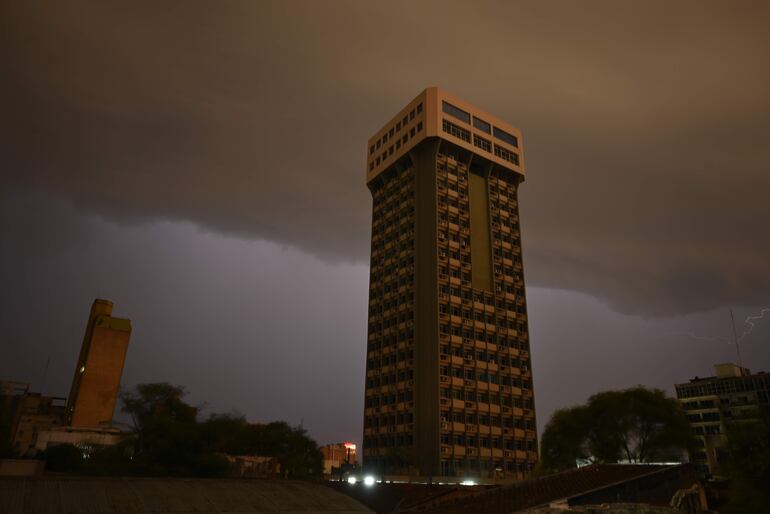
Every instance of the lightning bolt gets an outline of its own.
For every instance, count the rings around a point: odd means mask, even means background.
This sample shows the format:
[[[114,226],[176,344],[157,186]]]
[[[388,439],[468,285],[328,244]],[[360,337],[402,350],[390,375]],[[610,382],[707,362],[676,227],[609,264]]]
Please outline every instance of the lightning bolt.
[[[765,307],[760,310],[759,314],[752,316],[748,316],[744,321],[744,325],[748,326],[741,335],[738,339],[739,342],[752,333],[758,321],[763,319],[767,313],[770,313],[770,307]]]
[[[665,334],[666,337],[671,336],[682,336],[690,338],[695,340],[707,342],[713,342],[718,343],[731,344],[731,341],[728,339],[723,337],[703,336],[697,334],[693,332],[673,332]]]
[[[664,335],[661,337],[670,337],[674,336],[681,337],[687,337],[694,340],[715,343],[721,343],[730,345],[735,344],[733,340],[728,338],[712,336],[707,336],[699,335],[694,332],[672,332]],[[752,333],[759,321],[764,319],[766,315],[770,313],[770,307],[765,307],[760,309],[759,313],[755,315],[748,315],[744,321],[745,328],[744,331],[740,337],[738,337],[738,342],[742,341]]]

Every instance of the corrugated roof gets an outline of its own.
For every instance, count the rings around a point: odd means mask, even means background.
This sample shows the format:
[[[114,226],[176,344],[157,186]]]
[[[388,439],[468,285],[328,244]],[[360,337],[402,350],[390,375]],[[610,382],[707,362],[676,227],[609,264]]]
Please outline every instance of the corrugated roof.
[[[299,481],[224,479],[129,478],[60,476],[45,476],[37,478],[0,478],[0,514],[26,514],[137,513],[173,514],[186,513],[239,513],[244,514],[262,512],[329,512],[358,513],[371,511],[355,500],[320,484]]]
[[[413,508],[414,511],[447,513],[462,512],[510,513],[547,504],[559,500],[564,500],[658,473],[679,468],[679,466],[657,465],[638,465],[602,464],[584,467],[510,485],[489,489],[485,491],[451,500],[430,502]]]

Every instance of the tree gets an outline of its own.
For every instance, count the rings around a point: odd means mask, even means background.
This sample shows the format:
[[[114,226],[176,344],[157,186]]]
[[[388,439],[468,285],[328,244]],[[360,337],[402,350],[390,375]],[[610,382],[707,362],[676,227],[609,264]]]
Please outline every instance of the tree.
[[[83,454],[82,450],[71,444],[58,444],[60,445],[51,446],[46,449],[42,456],[46,463],[46,468],[48,471],[63,472],[75,472],[80,471],[83,465]]]
[[[648,462],[666,460],[678,460],[682,453],[694,447],[695,437],[677,401],[667,397],[663,391],[656,389],[651,390],[641,386],[625,390],[602,392],[590,397],[587,404],[557,411],[547,425],[542,437],[541,452],[542,470],[552,472],[575,467],[577,458],[592,462]]]
[[[591,452],[587,445],[588,409],[585,405],[557,410],[553,414],[543,433],[541,440],[541,458],[538,464],[538,471],[547,472],[562,470],[574,467],[577,459],[586,459]]]
[[[284,476],[295,478],[307,477],[320,475],[322,468],[322,456],[316,443],[308,437],[305,429],[301,427],[292,427],[282,420],[262,425],[252,425],[252,435],[256,444],[257,454],[276,457],[281,466]]]
[[[204,448],[196,418],[197,409],[181,400],[185,393],[184,388],[164,383],[137,384],[135,390],[122,393],[121,398],[123,403],[122,410],[131,416],[137,434],[134,455],[135,464],[141,474],[160,475],[189,475],[194,474],[204,456]]]
[[[0,458],[12,458],[17,455],[13,447],[12,438],[13,416],[15,408],[15,403],[20,401],[12,396],[4,395],[0,395]]]
[[[136,431],[141,432],[147,423],[151,421],[157,414],[182,421],[195,422],[198,409],[183,402],[182,398],[186,393],[183,387],[164,383],[138,384],[133,391],[125,391],[121,393],[122,411],[130,415]]]
[[[250,447],[255,446],[251,439],[250,425],[242,415],[238,414],[212,414],[206,421],[201,424],[201,434],[205,445],[210,451],[233,455],[241,455],[250,453]]]
[[[183,401],[184,388],[166,383],[140,384],[135,389],[122,394],[122,410],[131,415],[136,432],[135,447],[132,463],[135,473],[147,475],[218,476],[228,473],[229,465],[225,455],[255,455],[276,457],[285,475],[294,478],[317,476],[322,472],[322,457],[317,445],[301,427],[292,427],[284,422],[273,422],[265,425],[248,423],[241,414],[213,414],[204,422],[197,422],[197,409]],[[104,453],[103,460],[112,466],[117,453]]]
[[[762,408],[757,414],[756,419],[747,419],[732,423],[727,432],[727,442],[725,449],[724,469],[730,480],[728,505],[724,508],[725,513],[770,512],[770,491],[767,486],[770,482],[770,414]]]

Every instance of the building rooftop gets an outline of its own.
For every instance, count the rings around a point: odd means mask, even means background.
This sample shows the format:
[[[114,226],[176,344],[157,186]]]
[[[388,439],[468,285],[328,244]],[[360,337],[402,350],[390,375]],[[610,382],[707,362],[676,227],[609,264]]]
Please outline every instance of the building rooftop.
[[[693,383],[720,380],[726,379],[745,378],[755,377],[759,375],[765,375],[766,373],[762,371],[752,374],[750,369],[740,366],[734,363],[714,364],[714,376],[701,377],[697,376],[689,380],[689,383]],[[687,384],[675,384],[678,386]]]
[[[345,484],[330,484],[360,501],[377,512],[461,513],[465,512],[512,513],[557,503],[572,505],[589,505],[616,502],[641,503],[651,505],[669,505],[672,498],[679,490],[689,488],[698,481],[694,469],[691,465],[599,464],[584,467],[517,483],[509,486],[478,486],[474,487],[407,484],[377,484],[372,487],[356,486],[350,487]]]
[[[440,88],[428,87],[403,108],[367,141],[367,184],[423,140],[430,137],[439,137],[483,157],[491,162],[524,176],[524,160],[519,129]]]

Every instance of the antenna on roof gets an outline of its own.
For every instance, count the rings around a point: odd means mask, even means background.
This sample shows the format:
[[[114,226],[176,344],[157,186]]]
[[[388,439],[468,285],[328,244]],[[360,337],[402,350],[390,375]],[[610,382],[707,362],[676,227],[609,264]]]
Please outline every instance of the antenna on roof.
[[[737,362],[739,367],[743,369],[741,356],[739,347],[739,343],[736,330],[735,325],[734,317],[732,308],[731,307],[730,312],[735,345],[736,349],[738,362]]]

